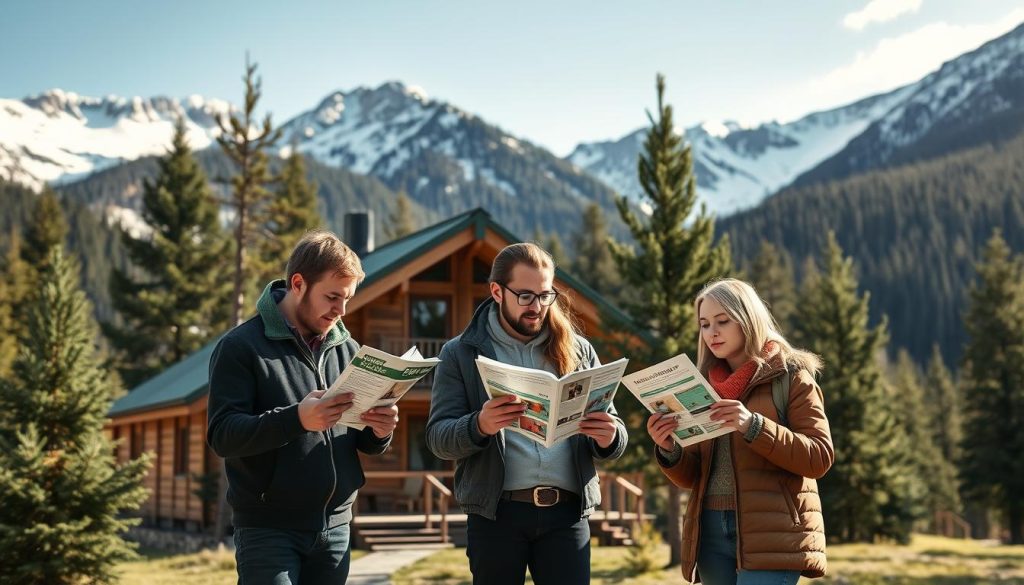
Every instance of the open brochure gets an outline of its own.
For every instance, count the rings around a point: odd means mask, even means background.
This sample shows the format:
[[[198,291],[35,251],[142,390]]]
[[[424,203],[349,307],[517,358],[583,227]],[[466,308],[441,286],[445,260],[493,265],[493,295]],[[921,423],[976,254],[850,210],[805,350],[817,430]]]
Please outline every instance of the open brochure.
[[[624,358],[602,366],[575,372],[559,378],[547,371],[509,365],[484,357],[477,357],[476,364],[487,393],[490,398],[511,394],[527,405],[524,415],[506,429],[523,435],[546,446],[579,432],[580,422],[585,414],[608,411],[628,361]]]
[[[346,411],[335,425],[342,425],[361,430],[366,426],[359,417],[371,408],[392,406],[425,375],[431,372],[440,360],[436,358],[423,358],[415,345],[399,358],[386,352],[366,346],[362,346],[345,369],[324,395],[325,398],[343,392],[353,392],[353,407]]]
[[[721,398],[684,353],[665,361],[624,377],[623,384],[650,412],[671,413],[677,420],[677,429],[674,433],[674,440],[683,447],[730,433],[734,430],[710,419],[710,406]]]

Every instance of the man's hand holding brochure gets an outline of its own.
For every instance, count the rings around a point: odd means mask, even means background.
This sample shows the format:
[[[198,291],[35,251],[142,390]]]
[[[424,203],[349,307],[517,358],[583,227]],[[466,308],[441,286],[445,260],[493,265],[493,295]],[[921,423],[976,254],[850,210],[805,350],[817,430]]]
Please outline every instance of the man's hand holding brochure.
[[[628,361],[626,357],[605,365],[572,373],[560,378],[546,371],[509,365],[484,357],[477,357],[476,362],[485,390],[490,398],[513,396],[515,401],[525,405],[525,411],[513,424],[504,428],[523,435],[548,447],[560,440],[580,432],[580,422],[586,414],[608,411]]]
[[[388,407],[394,405],[421,378],[432,371],[439,361],[437,358],[424,358],[414,346],[399,358],[386,352],[366,346],[362,346],[342,373],[322,397],[326,399],[343,392],[353,393],[353,406],[344,412],[336,424],[343,425],[362,430],[366,425],[360,417],[364,413],[373,408]]]
[[[684,353],[670,359],[622,378],[623,385],[651,412],[672,415],[677,420],[676,429],[672,434],[673,440],[683,447],[730,433],[733,429],[711,419],[711,405],[722,399]]]

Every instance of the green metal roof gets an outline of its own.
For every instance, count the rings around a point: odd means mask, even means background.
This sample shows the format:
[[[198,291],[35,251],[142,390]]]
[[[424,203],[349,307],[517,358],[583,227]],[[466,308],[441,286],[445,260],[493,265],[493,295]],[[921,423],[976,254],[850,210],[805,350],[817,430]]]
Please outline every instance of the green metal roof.
[[[208,389],[210,359],[219,337],[201,349],[133,389],[114,403],[108,415],[112,417],[183,404],[188,404],[203,396]],[[470,226],[474,226],[477,239],[482,239],[486,229],[490,228],[510,243],[523,241],[495,222],[485,210],[478,208],[448,219],[382,246],[362,258],[362,265],[366,276],[361,286],[366,286],[393,272],[411,260]],[[555,276],[595,303],[599,309],[627,323],[633,323],[628,317],[593,289],[558,267]],[[644,332],[637,330],[639,336],[648,339]]]
[[[206,346],[133,389],[114,403],[108,416],[118,416],[129,413],[176,405],[188,404],[201,397],[207,391],[209,362],[220,336]]]

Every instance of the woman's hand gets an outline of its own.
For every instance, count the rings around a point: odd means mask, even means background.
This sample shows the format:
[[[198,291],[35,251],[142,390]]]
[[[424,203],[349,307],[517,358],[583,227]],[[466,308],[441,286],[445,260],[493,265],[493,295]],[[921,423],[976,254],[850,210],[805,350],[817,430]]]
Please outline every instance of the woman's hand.
[[[749,428],[753,418],[752,414],[745,406],[742,402],[735,400],[721,400],[712,404],[710,417],[712,421],[720,422],[727,426],[739,431],[741,433],[745,433]]]
[[[654,413],[650,416],[647,422],[647,431],[657,445],[667,452],[673,451],[675,443],[671,437],[676,428],[678,423],[676,418],[671,414]]]

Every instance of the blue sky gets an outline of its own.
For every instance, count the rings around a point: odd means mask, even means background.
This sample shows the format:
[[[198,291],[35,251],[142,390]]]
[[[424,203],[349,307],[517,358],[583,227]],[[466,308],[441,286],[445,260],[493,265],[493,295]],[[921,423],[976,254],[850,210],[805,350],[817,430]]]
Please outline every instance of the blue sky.
[[[657,71],[667,75],[668,96],[682,125],[733,118],[747,124],[776,119],[784,121],[914,81],[947,60],[1024,22],[1024,4],[1019,0],[880,0],[683,2],[677,0],[502,2],[451,0],[333,2],[191,1],[121,1],[69,2],[34,0],[6,3],[0,23],[0,98],[20,98],[56,87],[86,95],[201,95],[239,102],[245,50],[259,63],[264,83],[264,106],[278,123],[316,105],[328,92],[398,80],[477,114],[504,129],[564,155],[578,142],[617,138],[646,123],[645,109],[654,105],[654,79]]]

